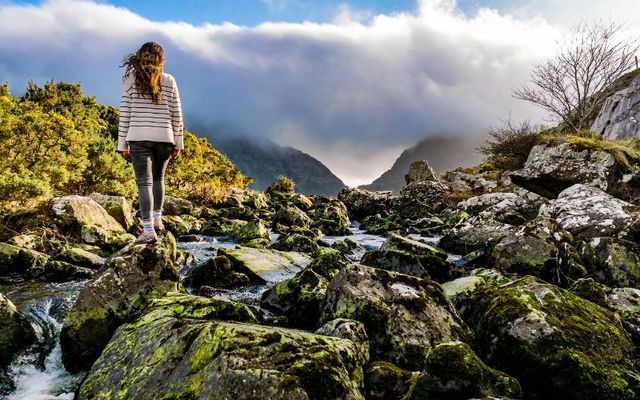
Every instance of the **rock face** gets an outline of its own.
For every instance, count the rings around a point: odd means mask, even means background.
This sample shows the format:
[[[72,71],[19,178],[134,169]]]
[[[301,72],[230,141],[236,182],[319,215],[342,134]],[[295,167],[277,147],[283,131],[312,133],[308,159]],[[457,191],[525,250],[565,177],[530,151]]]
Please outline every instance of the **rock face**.
[[[101,206],[95,201],[88,197],[73,195],[53,198],[51,211],[55,221],[61,228],[79,238],[86,243],[104,245],[112,245],[119,247],[126,244],[128,236],[122,226]]]
[[[163,310],[151,312],[133,323],[121,326],[85,379],[79,391],[79,399],[247,399],[334,399],[357,400],[363,399],[360,391],[362,384],[362,362],[352,341],[302,331],[254,325],[254,317],[245,313],[229,313],[235,309],[245,307],[236,303],[206,299],[193,306],[174,307],[170,304]],[[221,306],[230,311],[219,312]],[[230,319],[241,322],[223,322]]]
[[[82,290],[75,304],[64,320],[60,338],[63,362],[67,370],[74,372],[88,369],[97,358],[117,327],[138,317],[150,299],[164,295],[165,293],[178,290],[178,274],[174,267],[175,253],[171,252],[170,246],[166,240],[161,239],[153,245],[128,247],[111,256],[94,281]]]
[[[218,250],[218,255],[227,257],[231,263],[235,271],[246,274],[254,284],[262,284],[268,282],[278,282],[282,280],[282,276],[290,276],[298,272],[311,263],[311,257],[303,253],[289,252],[260,248],[254,248],[237,246],[235,249],[228,249],[222,248]]]
[[[426,354],[435,344],[458,339],[467,339],[469,331],[438,284],[428,280],[354,264],[340,272],[329,284],[322,313],[321,321],[325,322],[338,318],[354,319],[362,322],[370,339],[372,360],[381,360],[393,362],[402,367],[417,370],[423,367]]]
[[[593,237],[615,235],[633,222],[634,218],[634,206],[626,202],[616,198],[596,188],[580,184],[576,184],[562,191],[558,196],[557,200],[551,202],[548,208],[541,209],[541,214],[555,219],[563,229],[567,230],[577,239],[588,239]]]
[[[18,353],[28,347],[35,342],[36,338],[35,332],[28,319],[18,311],[13,303],[8,299],[4,295],[0,294],[0,321],[3,321],[0,325],[0,371],[7,367]]]
[[[609,97],[606,101],[590,130],[608,139],[622,139],[631,136],[639,136],[640,130],[640,99],[640,74],[631,81],[629,86],[617,92]]]
[[[555,198],[561,192],[572,185],[580,183],[598,188],[617,197],[625,199],[636,197],[638,178],[628,170],[628,167],[617,161],[613,154],[605,150],[583,149],[571,144],[564,143],[559,145],[539,145],[533,147],[523,169],[515,172],[511,176],[512,182],[517,185],[547,198]]]
[[[475,333],[478,354],[494,367],[517,378],[528,398],[545,399],[635,399],[634,386],[635,380],[629,358],[632,353],[632,346],[618,319],[609,311],[569,292],[531,277],[525,277],[501,286],[489,285],[480,287],[470,299],[459,306],[463,318]]]

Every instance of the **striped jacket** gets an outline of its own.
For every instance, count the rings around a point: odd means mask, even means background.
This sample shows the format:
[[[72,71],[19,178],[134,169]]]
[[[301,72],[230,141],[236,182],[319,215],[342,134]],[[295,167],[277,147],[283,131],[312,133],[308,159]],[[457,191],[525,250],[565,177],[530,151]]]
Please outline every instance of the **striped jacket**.
[[[151,141],[172,143],[176,149],[183,149],[184,145],[183,136],[183,124],[181,103],[176,82],[172,75],[163,72],[161,79],[162,93],[159,104],[153,104],[150,97],[143,97],[135,88],[134,70],[124,77],[122,88],[117,151],[123,151],[128,150],[128,141]]]

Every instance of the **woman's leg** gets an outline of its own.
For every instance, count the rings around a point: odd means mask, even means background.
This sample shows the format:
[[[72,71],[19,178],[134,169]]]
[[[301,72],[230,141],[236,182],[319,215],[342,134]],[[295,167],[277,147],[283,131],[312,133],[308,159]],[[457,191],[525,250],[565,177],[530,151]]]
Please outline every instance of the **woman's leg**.
[[[156,225],[160,225],[165,192],[164,176],[173,148],[172,144],[158,142],[154,144],[152,168],[153,191],[153,206],[154,222],[157,222]]]
[[[139,197],[139,209],[145,231],[147,233],[148,227],[151,223],[151,211],[153,207],[152,184],[152,150],[149,145],[144,142],[129,142],[131,158],[135,174]]]

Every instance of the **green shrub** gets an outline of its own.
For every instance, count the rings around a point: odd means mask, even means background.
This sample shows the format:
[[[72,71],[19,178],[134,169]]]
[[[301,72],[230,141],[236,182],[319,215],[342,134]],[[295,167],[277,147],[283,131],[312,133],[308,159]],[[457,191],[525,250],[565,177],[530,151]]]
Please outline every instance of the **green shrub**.
[[[482,153],[488,156],[488,162],[496,168],[504,170],[515,170],[523,167],[532,148],[536,145],[541,143],[542,137],[542,131],[533,128],[527,120],[516,126],[512,124],[511,121],[507,121],[503,127],[497,128],[491,128],[488,133],[490,138],[485,145],[477,149]]]

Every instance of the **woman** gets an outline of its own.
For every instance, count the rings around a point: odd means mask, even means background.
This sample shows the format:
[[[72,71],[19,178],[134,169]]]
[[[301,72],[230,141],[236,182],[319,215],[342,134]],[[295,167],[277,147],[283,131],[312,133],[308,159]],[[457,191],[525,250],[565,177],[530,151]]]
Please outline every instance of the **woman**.
[[[126,67],[122,89],[119,126],[118,150],[133,163],[139,197],[139,209],[142,221],[142,233],[134,243],[154,243],[157,238],[156,229],[162,230],[162,209],[164,197],[164,174],[170,157],[176,158],[183,147],[183,125],[181,105],[177,85],[173,76],[162,71],[165,61],[162,47],[155,42],[146,42],[136,53],[126,56],[121,67]]]

